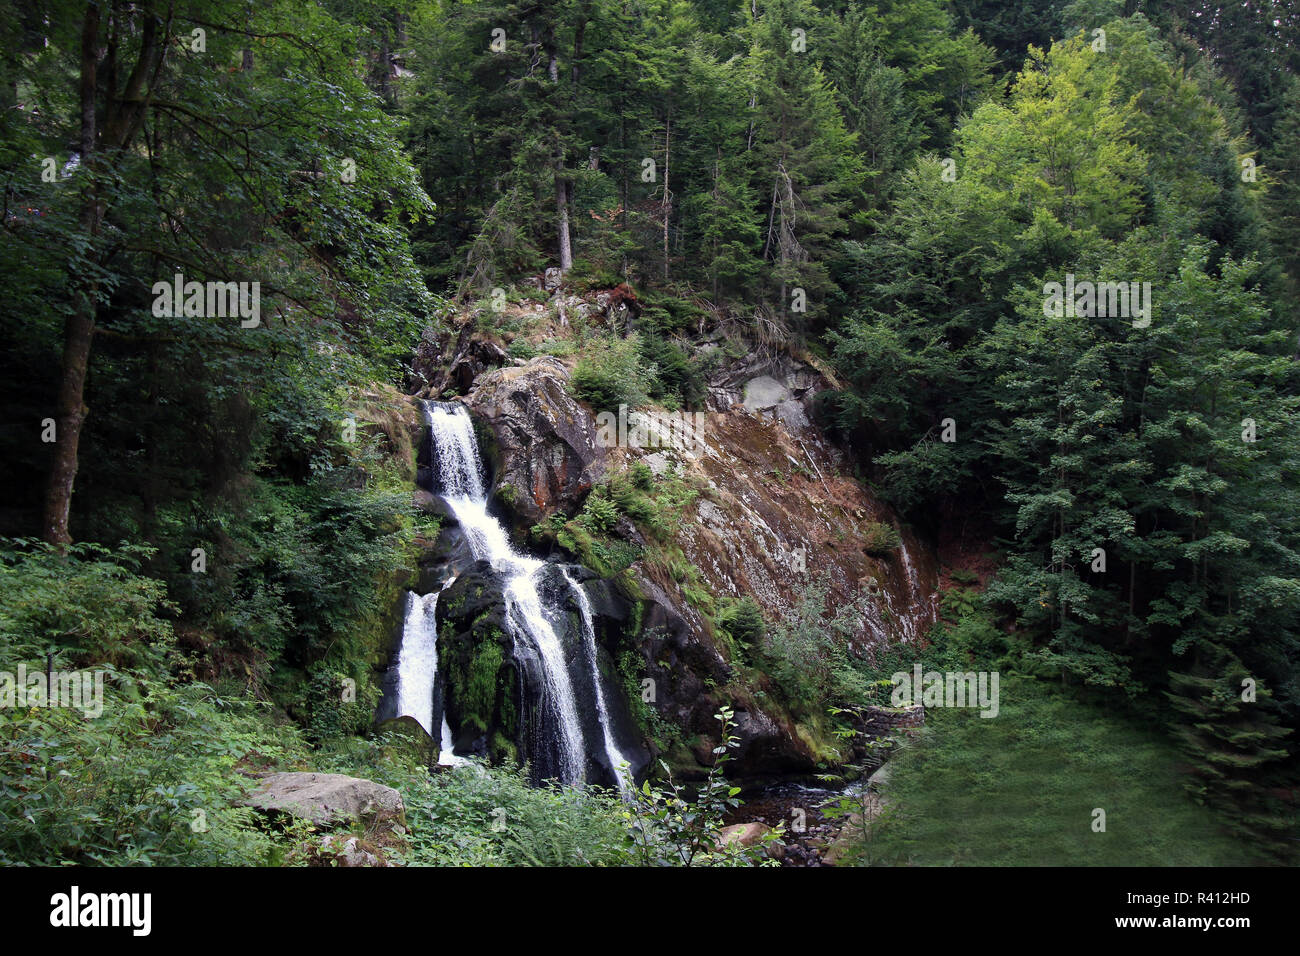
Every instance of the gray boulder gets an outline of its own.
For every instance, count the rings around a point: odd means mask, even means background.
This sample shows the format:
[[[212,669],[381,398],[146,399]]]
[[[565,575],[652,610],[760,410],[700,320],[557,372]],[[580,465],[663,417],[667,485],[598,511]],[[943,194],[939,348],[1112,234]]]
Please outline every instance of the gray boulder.
[[[404,826],[404,805],[399,791],[368,780],[344,775],[312,772],[272,773],[262,778],[260,787],[243,800],[244,805],[268,811],[280,811],[324,825],[332,825],[352,820],[367,822],[396,821]]]

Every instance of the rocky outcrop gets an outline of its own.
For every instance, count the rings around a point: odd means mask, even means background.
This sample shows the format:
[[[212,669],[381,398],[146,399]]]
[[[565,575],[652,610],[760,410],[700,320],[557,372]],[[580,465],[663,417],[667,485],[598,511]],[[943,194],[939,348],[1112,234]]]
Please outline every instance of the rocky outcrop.
[[[465,394],[477,377],[490,369],[510,364],[511,359],[499,342],[494,338],[480,333],[476,314],[470,314],[456,330],[435,331],[432,327],[426,329],[416,347],[411,366],[411,383],[417,397],[437,399],[448,392]]]
[[[279,811],[328,826],[354,821],[369,825],[391,821],[405,825],[405,808],[398,790],[364,779],[338,774],[307,772],[271,773],[261,779],[260,786],[243,800],[243,805],[269,811]]]
[[[471,339],[464,350],[457,355],[449,369],[443,387],[443,392],[449,390],[464,395],[484,372],[509,364],[511,360],[503,348],[495,342],[482,339]]]
[[[540,357],[518,367],[500,368],[479,376],[466,397],[466,405],[486,422],[494,440],[495,490],[499,499],[514,512],[519,522],[530,525],[559,510],[573,512],[594,483],[605,473],[605,450],[598,445],[595,419],[567,392],[568,368],[552,357]]]
[[[886,643],[919,641],[936,614],[937,569],[932,553],[886,508],[849,475],[843,458],[812,425],[793,428],[769,409],[758,415],[739,401],[723,412],[702,412],[698,443],[685,451],[668,447],[619,449],[611,454],[611,471],[641,460],[659,475],[677,475],[702,488],[676,541],[716,596],[751,596],[772,620],[789,614],[810,585],[825,587],[830,607],[844,608],[858,602],[860,629],[852,639],[852,653],[869,655]],[[877,543],[882,531],[896,537],[897,547],[881,549]],[[650,419],[667,420],[665,413],[649,412]]]
[[[717,608],[743,596],[755,600],[770,622],[789,615],[814,587],[822,589],[829,609],[850,609],[849,652],[867,658],[891,643],[920,641],[934,617],[937,571],[932,552],[855,478],[853,464],[817,428],[817,396],[840,385],[813,356],[768,353],[725,362],[710,376],[707,406],[692,419],[693,448],[623,442],[619,447],[602,447],[591,411],[571,396],[568,385],[573,360],[545,357],[478,371],[463,400],[481,426],[480,443],[490,462],[496,501],[509,510],[517,531],[555,514],[578,516],[589,491],[608,477],[643,462],[657,480],[689,488],[671,544],[674,566],[691,565],[690,587],[706,590]],[[639,560],[609,582],[588,582],[585,588],[602,620],[602,653],[618,659],[624,680],[648,687],[653,720],[639,707],[646,738],[666,741],[662,757],[680,780],[701,776],[712,762],[720,731],[715,715],[723,703],[735,710],[734,734],[740,741],[727,773],[741,778],[814,773],[818,767],[857,756],[827,736],[818,714],[795,717],[783,709],[780,690],[751,668],[734,667],[713,621],[703,618],[681,575],[667,573],[662,554],[658,562]],[[564,335],[565,315],[582,311],[583,302],[556,289],[546,327],[532,327],[525,342],[532,348]],[[664,545],[622,513],[604,537],[646,552]],[[630,305],[609,292],[594,295],[588,315],[620,333],[613,309],[630,321]],[[474,620],[463,616],[454,623],[465,648],[483,644]],[[648,409],[642,416],[664,434],[672,434],[672,414]],[[476,354],[472,336],[454,349],[457,356]],[[493,751],[491,734],[473,746]],[[725,353],[707,341],[699,350]],[[503,727],[503,713],[491,719]]]

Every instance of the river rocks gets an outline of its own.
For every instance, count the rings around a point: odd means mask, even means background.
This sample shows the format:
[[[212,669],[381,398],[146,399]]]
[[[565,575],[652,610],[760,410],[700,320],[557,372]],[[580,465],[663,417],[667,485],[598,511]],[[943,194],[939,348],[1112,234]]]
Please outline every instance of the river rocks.
[[[365,779],[338,774],[307,772],[273,773],[263,777],[259,787],[242,801],[244,805],[268,811],[280,811],[324,825],[333,825],[349,821],[360,821],[368,824],[395,820],[404,825],[405,819],[404,806],[400,793],[396,790]]]
[[[346,837],[331,833],[323,836],[314,855],[313,865],[331,865],[341,867],[386,867],[392,865],[385,858],[379,848],[366,843],[356,836]]]
[[[499,497],[524,525],[530,525],[557,511],[575,512],[591,486],[605,474],[605,450],[598,445],[595,419],[567,392],[568,370],[556,359],[544,356],[519,367],[501,368],[480,376],[467,396],[467,405],[486,421],[495,441],[496,487]]]
[[[740,806],[728,811],[723,820],[735,831],[739,824],[754,824],[773,828],[782,827],[781,841],[768,845],[768,856],[779,861],[781,865],[794,867],[832,865],[831,853],[845,827],[845,817],[824,816],[823,809],[846,795],[847,791],[791,782],[747,789]],[[860,827],[855,838],[861,842]],[[848,818],[861,819],[849,813]]]
[[[750,822],[723,827],[718,834],[718,841],[720,845],[736,843],[744,847],[750,847],[759,843],[765,835],[772,831],[772,827],[760,822]]]

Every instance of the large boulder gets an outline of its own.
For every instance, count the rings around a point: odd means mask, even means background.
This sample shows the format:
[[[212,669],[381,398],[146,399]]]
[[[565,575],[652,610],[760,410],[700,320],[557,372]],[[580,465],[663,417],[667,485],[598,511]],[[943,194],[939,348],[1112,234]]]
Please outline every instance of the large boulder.
[[[718,833],[718,841],[719,845],[738,844],[743,847],[751,847],[761,842],[764,837],[772,831],[772,827],[760,822],[747,822],[723,827]]]
[[[370,825],[392,820],[404,826],[405,819],[404,805],[399,791],[366,779],[337,774],[310,772],[272,773],[262,778],[260,786],[243,800],[244,805],[268,811],[280,811],[327,826],[352,821],[358,821]]]
[[[521,366],[495,369],[479,376],[466,398],[466,405],[485,420],[494,437],[495,490],[521,523],[533,524],[559,510],[574,512],[594,483],[604,475],[606,452],[597,442],[597,429],[593,417],[567,392],[568,370],[556,358],[540,357]]]

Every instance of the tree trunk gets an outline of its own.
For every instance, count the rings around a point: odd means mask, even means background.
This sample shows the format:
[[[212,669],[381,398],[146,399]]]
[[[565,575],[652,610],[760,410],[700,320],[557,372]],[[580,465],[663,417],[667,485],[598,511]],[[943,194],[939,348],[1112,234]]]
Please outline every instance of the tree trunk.
[[[663,276],[666,284],[669,280],[669,222],[671,214],[671,202],[669,176],[670,168],[671,108],[666,116],[665,129],[664,176],[662,209],[663,219]]]
[[[572,268],[572,251],[569,225],[567,179],[565,171],[562,148],[558,148],[555,163],[555,182],[559,254],[561,271],[566,272]]]
[[[61,379],[56,410],[56,438],[50,474],[47,481],[43,531],[45,541],[60,547],[70,544],[69,520],[71,500],[78,463],[79,438],[87,410],[84,404],[84,389],[94,328],[96,285],[93,279],[87,278],[74,309],[65,320]],[[100,21],[99,5],[92,0],[87,6],[83,19],[81,42],[80,104],[81,112],[80,146],[82,176],[86,179],[78,225],[88,239],[98,234],[101,214],[94,174],[96,127],[97,45]]]
[[[572,266],[572,251],[568,210],[568,179],[565,164],[563,140],[558,128],[555,131],[554,173],[557,219],[557,234],[561,273],[569,271]],[[553,30],[548,28],[546,36],[546,42],[549,49],[548,66],[548,76],[552,83],[558,86],[559,75],[557,54]]]
[[[107,86],[103,130],[96,125],[97,69],[101,3],[89,0],[83,18],[80,53],[80,137],[82,192],[78,229],[93,250],[106,213],[98,185],[103,154],[109,156],[126,147],[142,124],[149,98],[148,85],[157,79],[168,46],[151,4],[144,4],[139,57],[120,93],[114,81]],[[63,354],[56,412],[56,439],[50,472],[47,479],[42,533],[46,541],[61,548],[71,542],[69,523],[71,502],[78,465],[79,438],[88,410],[83,400],[95,326],[99,285],[93,274],[81,277],[74,308],[65,321]]]

